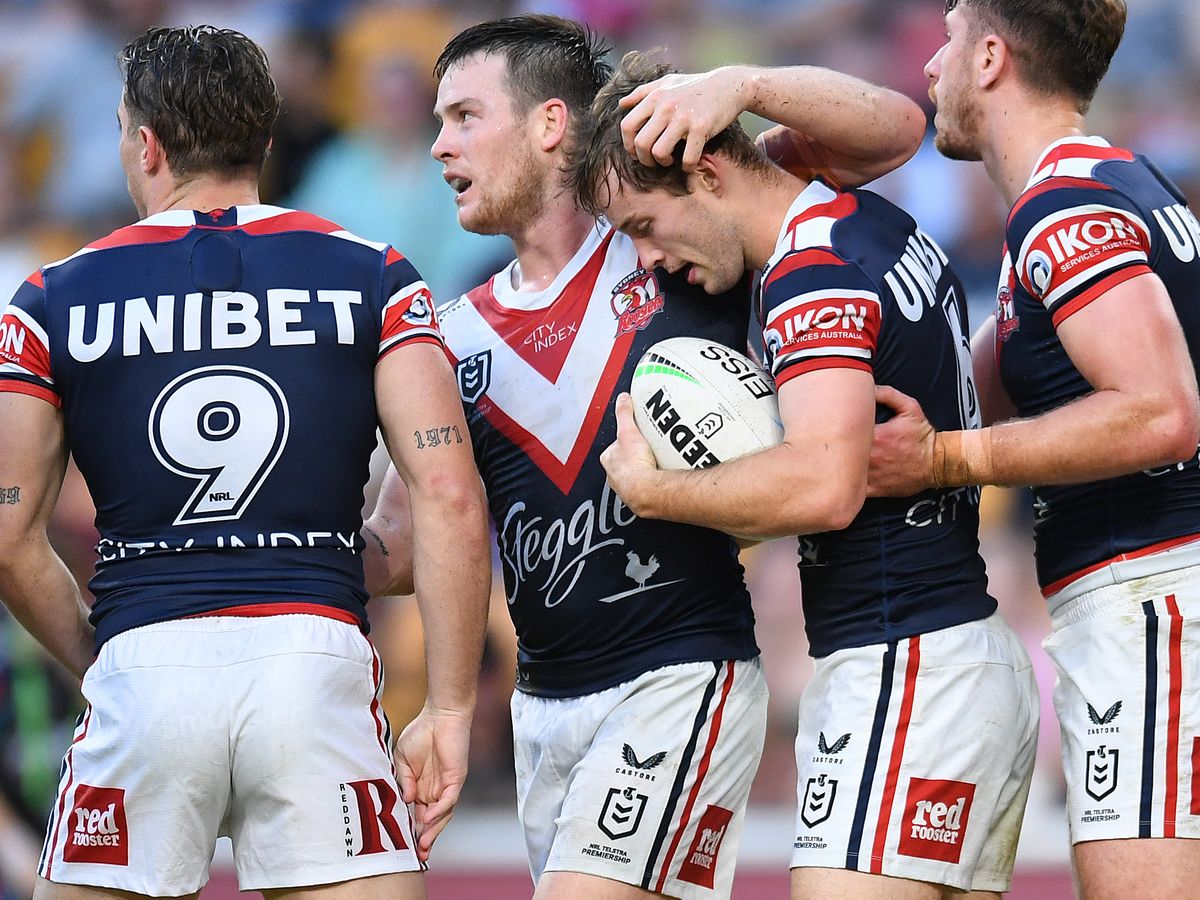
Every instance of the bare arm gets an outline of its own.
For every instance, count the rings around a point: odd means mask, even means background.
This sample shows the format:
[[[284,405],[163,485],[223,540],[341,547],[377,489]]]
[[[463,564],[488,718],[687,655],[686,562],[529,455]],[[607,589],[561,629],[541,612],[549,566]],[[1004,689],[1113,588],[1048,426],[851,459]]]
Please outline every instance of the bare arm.
[[[1186,460],[1196,454],[1200,433],[1200,403],[1192,361],[1171,301],[1158,277],[1147,273],[1116,286],[1062,323],[1057,334],[1074,365],[1093,387],[1093,391],[1061,407],[1035,417],[1004,422],[980,430],[935,432],[927,425],[892,473],[872,474],[873,492],[893,495],[934,485],[953,486],[972,484],[1022,485],[1083,483]],[[879,398],[900,410],[911,426],[922,413],[909,397]]]
[[[412,557],[412,520],[408,490],[393,465],[385,473],[374,511],[362,528],[365,545],[363,556],[364,572],[367,590],[370,597],[413,594],[414,590]]]
[[[682,163],[690,171],[699,161],[705,142],[748,111],[793,130],[790,135],[774,130],[765,134],[768,153],[785,168],[805,178],[823,173],[844,186],[859,186],[900,166],[917,151],[925,131],[925,116],[917,105],[906,96],[833,70],[808,66],[771,68],[738,65],[719,68],[706,73],[670,75],[632,91],[620,104],[630,110],[621,124],[626,149],[647,165],[670,162],[679,142],[685,142]]]
[[[50,544],[45,530],[61,489],[67,457],[61,412],[43,400],[17,393],[0,393],[0,596],[15,618],[60,662],[75,675],[81,678],[93,659],[93,630],[88,621],[89,611],[70,572]]]
[[[412,534],[412,575],[424,631],[427,683],[426,706],[397,740],[397,765],[405,801],[417,803],[418,857],[426,859],[432,844],[449,819],[466,775],[470,722],[473,714],[489,603],[490,575],[486,505],[453,375],[440,348],[427,344],[416,344],[390,353],[376,367],[376,395],[384,437],[400,478],[404,480],[410,499]]]
[[[618,401],[618,440],[601,457],[617,495],[639,516],[702,525],[739,535],[763,537],[820,532],[845,528],[859,512],[864,498],[874,412],[873,382],[869,373],[848,369],[831,369],[807,373],[785,383],[780,390],[780,411],[785,431],[782,445],[699,471],[661,471],[655,467],[653,454],[633,423],[631,401],[626,394]]]
[[[987,426],[1016,417],[1017,411],[1001,382],[996,358],[995,341],[995,317],[993,314],[982,324],[973,336],[971,344],[973,377],[983,426]]]

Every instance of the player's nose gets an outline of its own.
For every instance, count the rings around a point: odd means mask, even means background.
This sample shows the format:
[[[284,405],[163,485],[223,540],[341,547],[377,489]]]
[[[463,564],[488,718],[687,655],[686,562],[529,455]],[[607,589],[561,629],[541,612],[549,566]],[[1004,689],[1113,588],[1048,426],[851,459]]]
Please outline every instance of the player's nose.
[[[444,123],[440,129],[430,149],[431,156],[436,160],[440,161],[444,161],[451,158],[454,154],[454,150],[451,142],[447,134],[447,129]]]

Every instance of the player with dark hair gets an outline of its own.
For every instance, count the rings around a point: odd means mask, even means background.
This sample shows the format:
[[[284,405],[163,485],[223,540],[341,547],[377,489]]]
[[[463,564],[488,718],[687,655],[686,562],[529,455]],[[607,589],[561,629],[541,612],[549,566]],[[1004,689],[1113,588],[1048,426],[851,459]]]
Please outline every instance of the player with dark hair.
[[[705,142],[690,174],[680,161],[648,167],[628,154],[623,124],[626,108],[648,103],[662,111],[655,86],[668,67],[630,53],[580,125],[569,173],[583,207],[609,216],[644,259],[718,295],[740,280],[748,267],[761,270],[759,311],[769,366],[778,385],[783,444],[699,471],[662,471],[635,424],[629,395],[617,399],[617,442],[600,456],[613,489],[640,518],[680,522],[759,537],[798,535],[805,625],[816,670],[801,699],[797,740],[798,804],[792,868],[792,897],[939,898],[951,890],[992,896],[1008,889],[1035,753],[1038,703],[1031,665],[1018,639],[996,613],[978,550],[978,490],[936,488],[864,503],[877,382],[897,385],[921,397],[942,427],[970,428],[977,424],[962,287],[941,249],[901,210],[869,191],[836,191],[820,180],[805,180],[768,164],[742,130],[733,125]],[[667,108],[658,118],[665,135],[677,113]]]
[[[392,247],[366,241],[310,214],[258,204],[257,183],[280,102],[262,50],[238,32],[202,27],[150,29],[121,55],[120,158],[140,220],[32,274],[0,317],[0,596],[24,626],[78,677],[88,704],[66,757],[38,869],[38,899],[199,895],[220,833],[232,838],[240,886],[276,898],[423,898],[422,864],[462,788],[489,589],[486,508],[428,290],[411,264]],[[383,672],[367,638],[360,510],[378,423],[411,494],[416,544],[414,577],[428,646],[428,702],[393,747],[380,700]],[[91,613],[45,536],[70,451],[96,501],[99,554]]]
[[[1200,838],[1200,714],[1195,621],[1200,614],[1200,421],[1195,364],[1200,348],[1200,227],[1179,190],[1146,158],[1087,134],[1085,114],[1122,36],[1126,12],[1124,0],[961,0],[947,4],[947,42],[926,66],[936,107],[937,145],[948,157],[981,161],[1010,209],[995,316],[976,335],[973,360],[986,428],[966,433],[927,422],[913,399],[885,391],[879,399],[899,412],[878,434],[871,480],[874,492],[895,495],[930,485],[1035,485],[1037,572],[1054,628],[1045,645],[1059,672],[1054,701],[1061,725],[1071,838],[1083,895],[1087,897],[1188,896],[1200,875],[1200,844],[1186,839]]]
[[[577,208],[562,173],[568,130],[609,76],[604,45],[575,22],[535,14],[481,24],[449,42],[438,62],[440,133],[432,149],[455,193],[460,223],[469,230],[510,235],[518,258],[486,283],[439,311],[495,522],[509,606],[519,639],[517,683],[512,705],[519,812],[539,898],[728,897],[748,791],[761,753],[768,700],[735,542],[720,532],[636,518],[608,488],[598,455],[616,434],[611,401],[628,384],[636,361],[651,344],[668,337],[694,334],[734,348],[746,345],[749,311],[746,282],[737,279],[716,303],[684,279],[647,264],[626,237]],[[907,124],[917,121],[911,101],[833,73],[804,68],[766,75],[762,95],[778,101],[844,90],[845,105]],[[392,551],[390,577],[404,576],[404,494],[389,480],[373,521]],[[920,133],[901,124],[847,144],[869,159],[908,158]],[[790,123],[833,145],[852,127],[836,112],[810,106],[793,102]],[[754,99],[750,90],[730,95],[723,127]]]

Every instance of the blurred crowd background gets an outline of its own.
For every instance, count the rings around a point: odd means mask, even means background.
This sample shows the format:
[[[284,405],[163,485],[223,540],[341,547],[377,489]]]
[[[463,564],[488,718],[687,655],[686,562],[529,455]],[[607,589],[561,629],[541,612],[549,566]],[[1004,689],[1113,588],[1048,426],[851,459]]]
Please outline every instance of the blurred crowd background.
[[[942,0],[605,0],[390,2],[343,0],[0,0],[0,291],[8,295],[34,269],[135,218],[117,157],[119,76],[113,57],[131,37],[152,24],[210,23],[243,31],[266,47],[285,103],[264,180],[263,201],[310,210],[374,240],[391,242],[411,258],[442,300],[478,284],[509,259],[507,239],[470,236],[457,227],[452,196],[428,150],[436,132],[432,64],[446,40],[460,28],[484,19],[525,11],[552,12],[586,21],[622,51],[658,47],[681,70],[697,70],[731,62],[828,65],[900,90],[929,107],[922,67],[943,40]],[[1089,118],[1093,132],[1150,155],[1196,205],[1200,190],[1200,5],[1192,0],[1132,0],[1127,33]],[[0,877],[11,897],[26,897],[43,825],[80,701],[75,686],[47,661],[23,631],[0,613]],[[947,251],[968,286],[973,324],[987,317],[994,299],[1005,211],[980,166],[944,161],[927,141],[914,160],[873,187],[908,209]],[[795,803],[793,748],[797,701],[811,670],[803,628],[793,541],[776,541],[744,553],[772,695],[770,732],[751,802],[785,811]],[[1039,644],[1049,625],[1033,574],[1028,500],[1021,492],[990,490],[984,494],[983,541],[992,592],[1036,660],[1043,697],[1042,736],[1030,816],[1061,816],[1062,788],[1057,729],[1050,704],[1054,673]],[[463,819],[471,808],[511,809],[515,803],[507,703],[512,684],[514,638],[497,582]],[[397,730],[420,708],[424,688],[420,629],[411,597],[373,603],[374,637],[387,662],[387,707]],[[52,538],[83,586],[91,577],[94,558],[93,508],[77,472],[70,472],[54,520]]]

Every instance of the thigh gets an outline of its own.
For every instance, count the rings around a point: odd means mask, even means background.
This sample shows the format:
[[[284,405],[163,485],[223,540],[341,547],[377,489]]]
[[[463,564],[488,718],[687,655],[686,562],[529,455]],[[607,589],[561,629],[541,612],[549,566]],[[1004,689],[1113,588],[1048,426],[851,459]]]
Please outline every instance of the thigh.
[[[938,884],[957,890],[1007,890],[1033,762],[1037,725],[1036,691],[1028,659],[1015,637],[997,617],[885,645],[840,651],[821,661],[802,699],[797,744],[798,806],[792,866],[848,870]]]
[[[1134,897],[1175,898],[1195,896],[1200,878],[1200,842],[1181,839],[1162,839],[1150,840],[1126,839],[1076,843],[1073,848],[1073,858],[1083,900],[1127,900]]]
[[[170,622],[122,633],[106,643],[81,685],[87,704],[64,760],[59,788],[50,818],[37,874],[51,882],[94,886],[153,896],[176,896],[198,891],[207,880],[209,864],[229,796],[227,692],[225,668],[213,664],[213,637]]]
[[[1072,843],[1133,838],[1200,838],[1200,585],[1196,577],[1177,576],[1174,580],[1159,576],[1130,586],[1117,584],[1082,596],[1060,611],[1058,625],[1044,644],[1057,669],[1055,705],[1061,728],[1069,823]]]
[[[599,876],[672,897],[705,897],[729,895],[748,793],[761,753],[765,729],[767,692],[759,661],[686,664],[655,670],[626,685],[623,696],[599,726],[589,747],[570,775],[546,869]]]
[[[342,883],[262,891],[264,900],[425,900],[426,895],[424,875],[421,871],[373,876]]]
[[[791,900],[942,900],[944,893],[941,886],[907,879],[887,876],[874,876],[856,871],[826,868],[793,868],[791,872]]]
[[[353,625],[314,616],[280,616],[267,623],[260,634],[261,657],[241,664],[234,707],[231,744],[233,787],[228,823],[241,890],[297,888],[418,870],[410,811],[401,797],[393,769],[391,730],[380,703],[384,674],[378,654]]]

